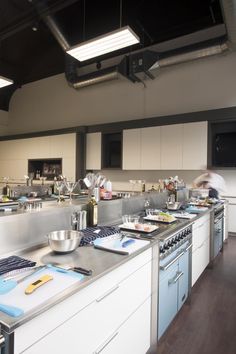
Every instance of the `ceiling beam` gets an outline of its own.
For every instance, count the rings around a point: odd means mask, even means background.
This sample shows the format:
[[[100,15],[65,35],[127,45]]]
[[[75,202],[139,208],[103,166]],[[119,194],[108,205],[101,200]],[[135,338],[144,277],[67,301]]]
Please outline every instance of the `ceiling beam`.
[[[26,16],[21,20],[15,23],[1,31],[0,32],[0,41],[10,37],[16,33],[28,27],[32,26],[39,17],[39,14],[35,12],[35,14],[31,14],[27,16]],[[80,0],[59,0],[54,4],[42,9],[40,16],[46,16],[50,14],[53,14],[79,1]],[[28,0],[29,2],[33,2],[33,0]]]

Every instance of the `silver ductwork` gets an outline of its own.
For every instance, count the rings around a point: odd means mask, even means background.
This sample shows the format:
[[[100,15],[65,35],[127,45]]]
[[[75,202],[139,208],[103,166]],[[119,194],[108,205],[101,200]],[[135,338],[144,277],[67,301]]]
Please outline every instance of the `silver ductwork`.
[[[215,55],[221,54],[226,51],[228,50],[228,46],[226,43],[222,43],[204,48],[188,51],[178,54],[161,58],[157,61],[150,70],[154,70],[153,69],[165,67],[178,64],[187,62],[204,58]]]
[[[78,89],[106,81],[117,79],[122,76],[133,82],[142,82],[145,78],[154,79],[158,74],[160,68],[166,67],[209,57],[214,55],[218,55],[223,53],[229,49],[235,47],[236,43],[236,0],[220,0],[228,37],[227,42],[221,38],[215,39],[214,43],[211,42],[206,45],[204,42],[166,52],[156,52],[152,46],[150,50],[143,50],[132,53],[129,56],[121,57],[119,64],[104,69],[96,70],[96,68],[91,72],[79,75],[79,62],[70,56],[66,54],[66,65],[65,74],[69,85],[76,89]],[[51,15],[46,15],[43,19],[64,51],[68,50],[70,46],[55,20]]]
[[[43,19],[45,23],[51,31],[55,38],[63,49],[65,51],[67,51],[69,48],[70,50],[70,45],[62,32],[59,28],[59,27],[55,20],[51,15],[46,15],[48,16],[44,16]]]

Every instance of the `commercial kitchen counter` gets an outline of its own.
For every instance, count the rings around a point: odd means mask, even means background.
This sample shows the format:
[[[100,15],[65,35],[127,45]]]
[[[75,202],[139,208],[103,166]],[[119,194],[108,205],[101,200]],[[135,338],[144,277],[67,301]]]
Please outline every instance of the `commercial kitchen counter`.
[[[159,238],[165,235],[171,234],[179,230],[192,222],[185,220],[177,220],[177,222],[170,225],[160,225],[160,228],[150,237],[150,244],[130,255],[122,255],[97,249],[90,245],[77,248],[77,250],[67,255],[58,255],[51,251],[50,247],[45,244],[31,249],[20,252],[19,255],[27,259],[37,262],[37,265],[53,264],[77,266],[93,270],[92,276],[85,277],[75,285],[63,292],[55,298],[55,297],[44,305],[18,318],[13,318],[3,313],[0,316],[0,321],[7,332],[11,332],[17,327],[41,313],[45,311],[57,303],[62,301],[71,295],[105,275],[139,254],[143,252],[147,249],[159,243]]]
[[[178,219],[175,223],[167,225],[162,224],[158,224],[159,229],[151,234],[150,240],[150,244],[144,247],[138,251],[129,255],[121,255],[96,249],[91,245],[80,247],[72,253],[65,255],[55,255],[46,244],[34,245],[30,248],[24,247],[18,254],[23,257],[35,261],[39,265],[51,264],[77,266],[93,270],[92,276],[85,277],[57,295],[44,303],[40,307],[36,307],[32,310],[17,318],[13,318],[3,313],[0,314],[0,323],[4,331],[9,334],[23,327],[38,318],[40,314],[45,315],[53,309],[55,305],[62,304],[74,295],[79,294],[82,289],[86,289],[94,283],[100,284],[100,278],[107,276],[117,270],[139,257],[147,251],[152,249],[152,293],[157,292],[157,279],[159,251],[159,240],[174,234],[180,230],[188,226],[198,219],[207,214],[213,212],[214,206],[206,211],[197,215],[195,219]],[[40,224],[43,228],[43,222],[50,219],[50,214],[53,219],[62,219],[61,215],[65,214],[66,222],[70,224],[70,216],[74,208],[83,208],[84,203],[80,200],[78,204],[74,203],[73,205],[65,204],[44,208],[39,212],[25,213],[26,217],[34,218],[38,219],[38,228]],[[3,218],[0,218],[0,227],[3,220]],[[7,216],[6,220],[15,216]],[[17,217],[23,217],[20,212]],[[42,241],[41,236],[36,240]],[[152,308],[152,313],[157,310]],[[13,253],[8,251],[8,255]],[[156,336],[156,332],[152,335]]]

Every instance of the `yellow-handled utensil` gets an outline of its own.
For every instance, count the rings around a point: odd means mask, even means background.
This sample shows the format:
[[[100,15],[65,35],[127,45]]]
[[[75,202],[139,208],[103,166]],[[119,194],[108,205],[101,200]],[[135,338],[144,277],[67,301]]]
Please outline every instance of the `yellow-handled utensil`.
[[[53,279],[54,278],[50,275],[46,275],[48,274],[44,275],[37,280],[30,284],[29,284],[25,290],[25,294],[30,295],[28,294],[32,294],[35,290],[49,281]]]

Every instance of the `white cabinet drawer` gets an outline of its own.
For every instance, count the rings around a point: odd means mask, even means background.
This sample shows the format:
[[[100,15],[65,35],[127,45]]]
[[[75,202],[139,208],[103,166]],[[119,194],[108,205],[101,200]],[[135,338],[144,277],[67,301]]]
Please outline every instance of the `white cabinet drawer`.
[[[192,287],[205,269],[209,263],[210,259],[210,238],[208,238],[196,249],[195,250],[192,255]]]
[[[150,297],[132,314],[124,324],[110,335],[93,353],[94,354],[145,354],[150,346],[150,331],[151,315],[150,310],[151,306],[151,302]]]
[[[192,249],[193,253],[198,247],[202,245],[205,240],[209,238],[210,234],[210,215],[208,214],[206,215],[205,215],[199,219],[193,224],[192,237],[192,241],[193,245]]]
[[[54,352],[58,354],[64,354],[67,352],[71,354],[91,354],[101,343],[105,338],[109,337],[110,333],[120,326],[145,300],[151,296],[151,261],[123,281],[112,288],[101,296],[97,297],[95,301],[60,326],[55,329],[32,346],[24,353],[31,354],[37,354],[39,353],[50,354]]]
[[[151,265],[152,251],[151,248],[144,252],[109,273],[65,300],[15,330],[15,354],[20,353],[37,341],[38,341],[49,333],[53,334],[56,328],[60,328],[70,321],[75,321],[77,327],[81,325],[81,330],[86,327],[86,323],[89,323],[88,331],[90,331],[90,323],[97,323],[93,330],[96,337],[96,331],[100,333],[96,326],[101,327],[101,316],[106,326],[110,323],[109,320],[105,320],[105,316],[116,317],[120,319],[124,314],[129,306],[134,309],[138,302],[142,302],[151,293]],[[77,334],[73,333],[72,337],[77,338]],[[116,311],[121,312],[116,315]],[[129,284],[132,284],[130,289]]]

